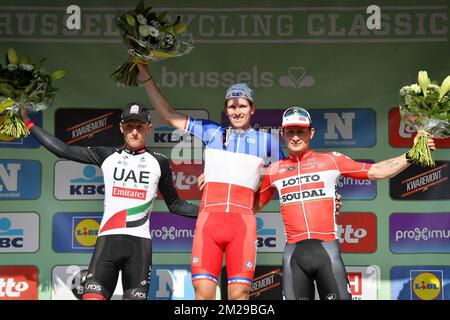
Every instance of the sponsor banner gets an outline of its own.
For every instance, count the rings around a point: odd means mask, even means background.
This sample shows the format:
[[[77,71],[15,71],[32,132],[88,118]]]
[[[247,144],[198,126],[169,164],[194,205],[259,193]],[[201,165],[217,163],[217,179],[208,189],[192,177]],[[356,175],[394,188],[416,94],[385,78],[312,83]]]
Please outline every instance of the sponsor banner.
[[[39,161],[31,160],[0,160],[0,200],[36,199],[40,197],[41,193],[42,165]]]
[[[266,212],[256,215],[257,231],[257,248],[258,252],[283,252],[286,242],[286,238],[284,226],[283,221],[279,212]]]
[[[61,212],[55,214],[53,218],[53,236],[52,247],[55,252],[81,252],[92,253],[95,245],[102,217],[102,213],[83,213]]]
[[[119,129],[120,117],[123,110],[117,109],[105,109],[83,108],[66,108],[62,109],[57,109],[55,115],[55,136],[60,139],[68,145],[87,146],[119,146],[123,145],[123,136]]]
[[[393,213],[390,217],[389,221],[390,235],[390,248],[392,252],[397,253],[446,253],[450,252],[450,213]]]
[[[24,138],[15,139],[12,137],[0,134],[0,148],[39,148],[40,144],[31,134]],[[35,124],[41,127],[43,126],[42,119],[42,112],[38,112],[36,113],[29,113],[29,117],[37,123]],[[1,125],[4,121],[5,116],[0,113],[0,123]]]
[[[39,215],[34,212],[26,212],[22,213],[16,212],[11,213],[0,213],[0,253],[23,252],[36,252],[39,248]]]
[[[0,266],[0,300],[38,300],[38,275],[39,273],[37,267],[33,266]]]
[[[389,180],[390,192],[391,198],[397,200],[446,200],[450,199],[450,194],[449,167],[450,161],[436,161],[436,166],[432,168],[428,168],[417,165],[411,165],[404,171]]]
[[[340,176],[336,186],[337,193],[341,194],[343,200],[372,200],[376,198],[377,194],[377,180],[354,179],[348,177]],[[374,161],[372,160],[359,159],[355,161],[358,161],[370,163],[374,163]]]
[[[378,266],[373,265],[371,266],[345,266],[349,281],[352,296],[352,300],[378,300],[379,281],[380,277],[380,271]]]
[[[152,252],[191,252],[196,222],[195,218],[186,217],[166,212],[152,212],[150,215],[150,231],[152,239]]]
[[[176,189],[178,194],[181,199],[200,200],[202,196],[202,192],[198,189],[197,184],[199,175],[204,172],[204,164],[178,164],[170,159],[169,161],[172,172],[173,178],[173,183]],[[158,198],[159,200],[163,199],[159,191],[158,192]]]
[[[450,266],[395,266],[391,268],[391,300],[450,300]]]
[[[340,213],[337,217],[337,231],[342,253],[374,253],[377,249],[377,220],[376,215],[370,212],[353,212],[351,213]]]
[[[249,299],[252,300],[283,300],[282,285],[282,270],[281,266],[272,265],[266,266],[262,266],[256,265],[252,285],[251,283]],[[226,267],[223,267],[221,271],[220,280],[221,295],[225,300],[228,296],[228,280]]]
[[[99,167],[89,164],[83,164],[71,161],[57,161],[55,164],[54,189],[55,198],[59,200],[85,200],[104,199],[105,188],[103,178],[103,173]]]
[[[88,266],[74,265],[66,265],[62,266],[55,266],[52,270],[52,285],[51,300],[81,300],[84,292],[84,285],[88,271]],[[121,272],[119,270],[118,281],[115,290],[111,298],[113,300],[121,300],[123,295],[122,279]]]
[[[311,141],[311,148],[369,148],[375,146],[376,142],[376,114],[374,110],[367,108],[345,108],[341,109],[315,109],[309,110],[315,130],[314,138]]]
[[[201,139],[199,139],[188,133],[182,130],[175,129],[162,121],[155,111],[149,110],[152,118],[153,129],[147,140],[147,145],[154,147],[166,147],[171,148],[178,147],[172,150],[172,156],[169,158],[191,159],[191,155],[187,156],[185,153],[192,147],[200,149],[203,147],[203,143]],[[196,110],[178,109],[178,111],[188,116],[198,119],[208,119],[209,117],[207,110]]]
[[[365,7],[332,2],[332,5],[324,6],[331,1],[325,2],[319,9],[315,6],[282,6],[280,1],[271,7],[245,4],[231,8],[223,3],[218,2],[218,6],[208,7],[190,0],[182,8],[178,6],[170,7],[166,5],[152,8],[157,12],[169,11],[168,20],[174,22],[178,14],[182,17],[182,21],[189,25],[187,36],[192,37],[199,44],[226,45],[240,43],[247,43],[260,46],[264,44],[298,44],[375,43],[379,45],[383,43],[422,42],[441,42],[446,40],[448,15],[446,6],[440,5],[421,7],[409,5],[397,6],[393,9],[387,8],[380,17],[380,28],[367,28],[369,22]],[[65,10],[56,10],[61,7],[49,6],[32,7],[34,16],[28,29],[24,17],[30,10],[25,4],[20,7],[0,6],[4,19],[2,37],[7,41],[53,43],[120,43],[119,33],[114,23],[117,10],[124,11],[133,9],[133,5],[119,6],[99,6],[87,1],[82,1],[80,5],[89,14],[81,16],[81,30],[68,30],[66,23],[67,17]],[[248,76],[240,74],[236,82],[249,82]],[[241,61],[243,54],[236,53],[236,61]],[[191,77],[187,74],[182,79],[187,83]],[[221,82],[214,77],[205,77],[211,81]],[[229,80],[228,76],[221,81]],[[430,23],[420,23],[426,20]],[[200,80],[196,78],[195,84]],[[416,18],[419,13],[421,18]]]
[[[401,119],[398,107],[394,107],[389,110],[389,142],[392,147],[403,148],[411,148],[413,145],[413,141],[416,134],[416,130],[412,127],[404,123]],[[437,148],[450,148],[450,138],[440,139],[435,138],[434,140]]]
[[[153,265],[150,287],[148,297],[149,295],[149,300],[194,300],[195,295],[191,280],[191,270],[189,265],[179,265],[175,266],[171,265]]]

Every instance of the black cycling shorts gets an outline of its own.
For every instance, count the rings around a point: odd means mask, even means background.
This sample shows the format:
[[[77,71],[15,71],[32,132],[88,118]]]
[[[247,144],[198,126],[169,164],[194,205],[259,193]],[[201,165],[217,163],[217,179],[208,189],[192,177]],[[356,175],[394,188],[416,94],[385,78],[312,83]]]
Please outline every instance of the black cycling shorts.
[[[150,239],[127,235],[106,235],[97,237],[95,250],[90,263],[89,268],[84,287],[83,299],[94,298],[103,299],[110,299],[115,289],[118,279],[119,271],[122,271],[122,282],[124,295],[124,299],[142,300],[146,300],[150,283],[152,247]]]
[[[327,242],[316,239],[307,239],[294,244],[287,244],[284,251],[283,258],[283,293],[286,300],[311,300],[315,299],[315,291],[314,280],[316,284],[320,299],[325,300],[351,300],[350,288],[346,271],[341,256],[340,246],[338,240]]]

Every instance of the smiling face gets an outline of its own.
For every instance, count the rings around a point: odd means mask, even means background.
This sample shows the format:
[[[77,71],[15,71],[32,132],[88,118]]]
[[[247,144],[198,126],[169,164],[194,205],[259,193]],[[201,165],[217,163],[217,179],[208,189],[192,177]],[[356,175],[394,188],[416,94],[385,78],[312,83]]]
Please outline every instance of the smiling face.
[[[145,146],[145,142],[147,138],[151,131],[152,125],[146,121],[146,123],[136,120],[130,120],[120,124],[120,129],[123,134],[126,146],[131,149],[137,149],[141,148]]]
[[[251,116],[255,111],[255,105],[250,103],[250,101],[244,98],[234,98],[232,99],[227,99],[225,107],[225,112],[228,117],[230,121],[231,126],[235,129],[240,129],[245,130],[249,129],[251,125],[250,120]]]
[[[281,133],[284,140],[288,148],[290,154],[299,155],[297,154],[302,154],[308,150],[310,145],[310,141],[314,135],[314,128],[310,127],[300,126],[290,126],[282,129]]]

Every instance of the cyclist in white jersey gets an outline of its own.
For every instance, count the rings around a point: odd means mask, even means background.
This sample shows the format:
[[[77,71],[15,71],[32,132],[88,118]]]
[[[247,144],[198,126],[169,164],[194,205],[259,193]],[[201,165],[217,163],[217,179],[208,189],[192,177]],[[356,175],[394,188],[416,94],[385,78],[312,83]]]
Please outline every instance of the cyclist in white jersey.
[[[141,104],[131,103],[125,107],[121,116],[120,129],[123,134],[125,146],[120,148],[108,147],[84,147],[68,145],[38,127],[28,116],[26,111],[22,110],[22,118],[31,133],[44,147],[59,157],[78,162],[97,165],[102,169],[105,187],[104,211],[95,247],[84,286],[83,300],[105,300],[111,298],[117,283],[119,271],[122,271],[123,298],[133,300],[146,300],[151,274],[151,237],[149,227],[149,216],[159,189],[170,211],[182,215],[194,217],[198,215],[198,206],[180,199],[173,184],[172,173],[167,159],[163,155],[153,152],[145,147],[145,142],[152,129],[150,114]]]

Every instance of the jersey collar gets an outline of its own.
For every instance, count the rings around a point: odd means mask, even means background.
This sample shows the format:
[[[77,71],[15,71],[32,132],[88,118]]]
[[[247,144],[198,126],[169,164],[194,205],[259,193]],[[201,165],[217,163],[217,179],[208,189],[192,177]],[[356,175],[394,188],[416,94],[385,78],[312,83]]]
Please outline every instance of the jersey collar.
[[[146,148],[144,145],[144,147],[137,149],[133,149],[126,147],[124,149],[125,152],[132,155],[142,154],[142,153],[146,152]]]
[[[300,155],[289,154],[289,158],[293,161],[295,162],[300,161],[309,156],[312,152],[312,150],[307,150],[307,151]]]

